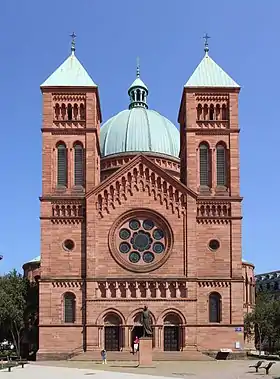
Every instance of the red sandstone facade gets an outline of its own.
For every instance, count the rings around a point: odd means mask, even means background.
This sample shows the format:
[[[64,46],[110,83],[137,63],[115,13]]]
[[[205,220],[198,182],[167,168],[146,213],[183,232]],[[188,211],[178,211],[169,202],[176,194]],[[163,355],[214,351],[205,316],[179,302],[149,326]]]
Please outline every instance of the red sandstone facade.
[[[42,89],[43,97],[43,162],[41,208],[40,325],[39,357],[64,356],[86,350],[100,351],[104,346],[109,350],[130,351],[135,333],[140,334],[139,314],[145,304],[150,308],[153,324],[153,348],[158,351],[218,350],[222,348],[237,350],[244,348],[243,317],[253,303],[254,274],[252,265],[244,263],[242,268],[241,227],[242,222],[239,165],[238,89],[234,88],[184,88],[179,114],[181,146],[180,161],[150,153],[101,158],[99,144],[101,113],[97,88],[50,87]],[[157,230],[163,231],[161,241],[164,246],[164,255],[158,255],[150,265],[134,265],[117,249],[126,232],[138,239],[136,219],[141,225],[140,231],[151,230],[150,234],[160,239]],[[63,141],[67,150],[67,186],[57,188],[57,147]],[[74,180],[74,148],[77,142],[84,148],[85,186],[76,186]],[[203,143],[208,144],[211,160],[208,186],[200,186],[199,146]],[[56,104],[83,104],[86,116],[67,121],[57,118]],[[200,104],[226,106],[226,117],[222,120],[200,120],[198,114]],[[219,144],[224,146],[227,159],[227,180],[224,186],[217,185],[216,149]],[[75,243],[66,250],[65,240]],[[144,220],[152,221],[145,229]],[[215,240],[212,250],[208,245]]]

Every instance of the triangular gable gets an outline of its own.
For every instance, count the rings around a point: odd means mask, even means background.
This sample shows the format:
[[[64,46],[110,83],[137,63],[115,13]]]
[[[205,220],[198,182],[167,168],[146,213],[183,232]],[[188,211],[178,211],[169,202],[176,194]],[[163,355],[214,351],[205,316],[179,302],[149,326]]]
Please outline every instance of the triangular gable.
[[[187,194],[196,199],[197,198],[197,194],[182,183],[178,180],[169,174],[159,166],[153,162],[143,154],[139,154],[129,162],[110,176],[104,181],[102,182],[96,187],[88,192],[86,195],[87,198],[94,194],[97,194],[102,191],[120,178],[127,172],[132,169],[140,163],[144,164],[159,176],[173,186],[182,193]]]
[[[139,155],[128,163],[94,189],[86,194],[87,198],[94,196],[96,203],[96,208],[99,212],[101,216],[110,212],[110,208],[114,208],[120,206],[136,193],[140,192],[144,192],[155,200],[160,202],[164,206],[180,217],[186,212],[187,194],[196,200],[197,194],[178,181],[149,159],[143,155]]]

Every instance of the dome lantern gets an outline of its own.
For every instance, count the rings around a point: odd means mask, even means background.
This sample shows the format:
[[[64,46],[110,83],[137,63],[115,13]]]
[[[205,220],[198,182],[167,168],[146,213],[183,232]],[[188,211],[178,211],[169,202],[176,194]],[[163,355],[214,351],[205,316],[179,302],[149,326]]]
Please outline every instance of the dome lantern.
[[[128,90],[128,94],[130,98],[130,102],[129,109],[140,107],[143,108],[148,109],[147,99],[148,93],[148,89],[147,87],[141,79],[140,76],[140,68],[139,59],[137,59],[136,79],[134,81],[131,85]]]

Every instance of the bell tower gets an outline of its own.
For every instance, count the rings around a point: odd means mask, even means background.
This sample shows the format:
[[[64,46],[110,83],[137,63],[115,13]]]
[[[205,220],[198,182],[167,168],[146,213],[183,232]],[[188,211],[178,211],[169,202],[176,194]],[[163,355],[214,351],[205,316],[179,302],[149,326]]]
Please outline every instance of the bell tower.
[[[101,116],[98,88],[76,56],[75,33],[72,34],[71,54],[61,65],[41,86],[43,101],[42,138],[42,189],[40,218],[41,222],[41,270],[40,293],[40,356],[51,352],[54,341],[50,340],[49,331],[50,324],[59,325],[63,316],[70,324],[76,322],[81,325],[84,321],[86,309],[81,305],[85,303],[85,288],[84,284],[86,276],[86,223],[85,219],[86,209],[85,194],[100,183],[100,150],[99,143]],[[83,308],[83,312],[61,315],[61,301],[78,303]],[[81,345],[83,344],[81,337],[83,331],[81,327],[74,330]],[[61,333],[54,325],[53,334]]]
[[[205,278],[212,278],[212,290],[218,293],[223,304],[223,322],[230,324],[237,323],[243,324],[243,316],[242,281],[241,206],[239,168],[239,142],[238,99],[240,87],[209,55],[208,35],[205,35],[204,56],[184,87],[178,119],[180,126],[180,141],[181,181],[198,194],[197,199],[197,210],[195,230],[196,240],[196,250],[189,250],[187,275],[191,277],[194,275],[201,280]],[[198,287],[198,297],[209,297],[209,290],[206,284]],[[187,228],[187,247],[189,243],[188,238],[193,231]],[[225,286],[221,290],[218,286]]]

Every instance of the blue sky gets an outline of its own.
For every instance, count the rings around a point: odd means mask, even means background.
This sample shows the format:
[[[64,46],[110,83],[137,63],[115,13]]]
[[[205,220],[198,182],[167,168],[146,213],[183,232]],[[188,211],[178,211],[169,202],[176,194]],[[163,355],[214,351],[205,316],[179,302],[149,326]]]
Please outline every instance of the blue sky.
[[[280,134],[278,91],[279,85],[279,27],[280,2],[276,0],[247,2],[243,0],[228,1],[150,0],[135,1],[121,0],[60,0],[36,1],[2,0],[0,18],[1,57],[0,62],[0,85],[1,133],[0,166],[2,180],[0,185],[1,215],[0,252],[4,257],[0,264],[0,273],[15,267],[19,270],[24,262],[40,254],[39,197],[41,193],[41,102],[40,85],[70,53],[71,40],[69,36],[74,30],[77,35],[76,54],[100,88],[103,121],[128,106],[127,88],[135,78],[136,57],[140,56],[142,78],[150,89],[149,101],[150,107],[162,113],[177,125],[177,116],[183,86],[203,56],[203,36],[206,31],[211,37],[209,41],[211,57],[229,73],[242,87],[240,99],[241,153],[241,193],[244,197],[243,208],[243,257],[256,264],[256,273],[279,269],[279,227],[280,201],[267,201],[278,195],[280,180],[277,164],[280,160],[278,143]]]

